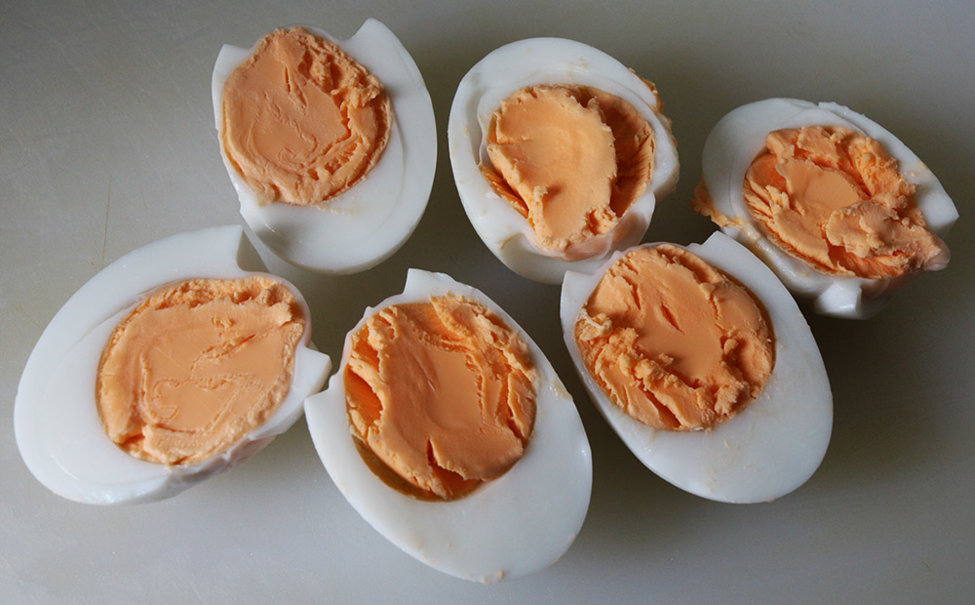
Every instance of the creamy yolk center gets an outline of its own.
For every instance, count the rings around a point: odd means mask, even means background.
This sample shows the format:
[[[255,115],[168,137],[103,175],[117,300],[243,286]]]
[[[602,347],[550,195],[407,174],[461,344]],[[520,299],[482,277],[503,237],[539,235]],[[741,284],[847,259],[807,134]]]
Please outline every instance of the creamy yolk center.
[[[481,169],[496,191],[528,220],[541,246],[557,252],[565,252],[573,245],[610,231],[636,199],[646,191],[651,175],[654,148],[653,133],[645,119],[626,101],[596,88],[564,85],[540,85],[519,90],[503,101],[492,117],[487,139],[487,151],[491,166],[482,165]]]
[[[480,304],[459,296],[434,297],[430,302],[393,305],[376,313],[352,336],[350,357],[344,375],[348,416],[363,456],[377,474],[393,486],[421,497],[449,500],[464,496],[480,484],[502,474],[522,456],[533,427],[535,415],[534,370],[526,344],[502,320]]]
[[[774,338],[764,311],[750,291],[697,256],[677,246],[666,244],[651,248],[637,248],[614,262],[588,299],[575,326],[575,341],[591,374],[616,405],[633,418],[656,428],[675,430],[706,429],[730,418],[761,393],[774,366]]]
[[[378,162],[389,140],[392,120],[391,104],[379,81],[362,66],[332,43],[300,28],[275,31],[261,40],[252,56],[235,70],[225,84],[222,103],[224,148],[231,162],[247,183],[266,201],[302,205],[318,204],[352,187]]]
[[[131,312],[115,329],[102,355],[96,383],[96,404],[108,437],[133,456],[146,460],[170,465],[200,462],[227,449],[265,422],[276,411],[290,388],[295,350],[305,327],[305,318],[292,292],[284,285],[262,276],[233,280],[192,279],[157,290]]]
[[[745,175],[744,196],[751,214],[779,246],[823,272],[872,278],[895,276],[940,265],[948,253],[942,241],[928,230],[924,219],[913,199],[915,186],[907,182],[899,171],[897,161],[889,155],[877,141],[845,128],[816,126],[775,131],[768,135],[766,148],[753,162]]]

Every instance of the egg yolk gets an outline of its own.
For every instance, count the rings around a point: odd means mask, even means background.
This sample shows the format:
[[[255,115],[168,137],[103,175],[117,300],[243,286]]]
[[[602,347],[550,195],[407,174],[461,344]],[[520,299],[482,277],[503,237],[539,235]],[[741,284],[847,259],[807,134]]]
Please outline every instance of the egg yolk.
[[[379,160],[390,137],[392,118],[391,103],[378,79],[334,44],[301,28],[275,31],[260,41],[251,57],[237,68],[225,83],[222,100],[222,139],[229,161],[263,201],[303,205],[318,204],[348,189],[365,176]]]
[[[535,372],[526,343],[503,320],[477,302],[451,295],[433,298],[428,302],[399,304],[377,311],[351,338],[350,356],[344,374],[348,417],[362,457],[383,480],[404,492],[422,498],[450,500],[462,497],[484,482],[501,475],[521,457],[532,432],[535,416]]]
[[[564,85],[540,85],[521,89],[504,100],[492,117],[487,136],[487,149],[490,165],[482,164],[481,170],[497,193],[527,219],[541,247],[573,259],[572,247],[611,230],[627,210],[647,189],[652,171],[654,151],[653,130],[632,105],[614,95],[592,87]]]
[[[583,307],[575,326],[575,339],[588,371],[617,407],[640,422],[663,430],[692,430],[709,428],[732,417],[761,393],[771,373],[775,357],[774,336],[763,307],[745,287],[688,250],[668,244],[637,248],[618,259],[605,273]]]
[[[927,228],[924,218],[914,201],[915,186],[909,183],[899,171],[898,164],[877,141],[846,128],[814,126],[774,131],[766,138],[766,147],[752,163],[746,172],[743,193],[750,213],[772,241],[789,253],[825,273],[873,278],[895,277],[906,273],[938,267],[946,260],[948,252],[944,243]]]
[[[144,460],[172,465],[201,462],[228,449],[270,418],[289,391],[296,347],[305,329],[305,317],[294,295],[286,286],[269,278],[257,276],[234,280],[196,279],[176,283],[153,292],[114,329],[101,358],[96,383],[96,405],[108,437],[130,454]]]

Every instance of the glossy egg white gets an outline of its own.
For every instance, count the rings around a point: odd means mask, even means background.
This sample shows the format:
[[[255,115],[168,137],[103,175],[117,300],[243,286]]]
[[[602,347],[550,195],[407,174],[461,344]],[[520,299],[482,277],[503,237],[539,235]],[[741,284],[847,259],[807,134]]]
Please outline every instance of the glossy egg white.
[[[479,236],[495,256],[516,273],[538,282],[558,284],[566,270],[589,272],[614,250],[631,246],[640,241],[648,228],[657,200],[674,191],[679,171],[677,150],[668,119],[662,116],[659,99],[643,80],[614,58],[590,46],[570,40],[555,38],[533,38],[512,43],[494,50],[473,66],[460,82],[451,106],[448,124],[448,149],[456,187],[468,217]],[[491,117],[503,100],[519,89],[537,84],[568,84],[592,86],[618,96],[632,105],[646,120],[653,130],[655,146],[653,169],[647,190],[629,209],[611,231],[593,238],[586,243],[588,257],[573,261],[563,259],[540,247],[527,220],[496,193],[479,169],[481,162],[490,165],[485,140]]]
[[[365,177],[348,190],[329,199],[325,205],[301,207],[280,203],[264,203],[230,163],[223,145],[222,128],[222,98],[225,82],[234,70],[251,56],[255,48],[247,49],[224,45],[217,58],[212,75],[212,96],[215,122],[223,160],[240,202],[240,213],[251,230],[270,250],[291,263],[312,271],[329,274],[350,274],[373,267],[393,254],[409,238],[424,212],[432,186],[437,156],[437,135],[431,99],[418,68],[407,50],[387,27],[375,19],[367,19],[352,38],[339,41],[320,29],[305,27],[310,31],[334,43],[379,79],[391,101],[393,116],[390,139],[379,161]]]
[[[562,288],[560,311],[565,343],[575,366],[596,407],[635,456],[653,472],[683,490],[713,500],[738,503],[771,501],[796,489],[810,477],[820,464],[829,443],[832,425],[832,396],[823,361],[806,321],[786,288],[758,258],[726,235],[716,232],[702,245],[690,244],[687,249],[744,284],[764,305],[774,331],[776,361],[768,381],[761,394],[734,417],[708,430],[685,432],[658,430],[633,419],[614,404],[588,371],[573,335],[580,311],[604,273],[626,251],[618,252],[593,274],[567,273]]]
[[[292,383],[284,402],[267,422],[222,453],[196,464],[172,466],[140,460],[123,451],[106,434],[96,410],[95,385],[101,354],[114,329],[147,294],[167,284],[190,278],[228,279],[267,274],[239,226],[228,226],[178,234],[141,247],[109,265],[80,288],[62,307],[47,326],[28,359],[18,387],[14,410],[15,435],[21,456],[33,475],[52,492],[74,501],[95,504],[115,504],[157,500],[169,497],[208,477],[244,461],[290,427],[302,415],[304,398],[320,389],[331,368],[330,358],[312,348],[310,314],[300,292],[282,279],[270,276],[290,287],[309,321],[296,351]]]
[[[593,478],[590,445],[572,399],[541,350],[511,318],[480,291],[457,282],[445,275],[410,269],[403,292],[367,309],[362,319],[346,338],[341,367],[331,378],[326,390],[306,400],[306,421],[324,467],[346,499],[367,522],[398,547],[429,566],[457,577],[488,583],[531,573],[551,565],[568,549],[580,529],[588,508]],[[503,475],[484,484],[463,498],[449,502],[419,500],[389,487],[368,468],[355,447],[348,420],[343,376],[350,352],[350,337],[377,311],[395,304],[428,301],[431,297],[452,294],[470,298],[492,310],[521,335],[529,347],[538,373],[535,426],[522,458]]]
[[[907,181],[917,186],[915,200],[930,229],[943,238],[959,216],[955,206],[934,174],[912,151],[890,132],[865,116],[835,103],[814,103],[796,99],[772,98],[744,105],[730,112],[719,121],[706,139],[703,152],[703,177],[718,212],[733,220],[734,224],[722,227],[723,231],[745,245],[766,262],[796,296],[812,300],[816,312],[839,317],[866,318],[875,314],[885,305],[890,293],[913,276],[870,279],[824,274],[784,251],[764,236],[751,216],[743,195],[745,175],[750,164],[765,147],[766,136],[774,130],[810,126],[841,126],[859,132],[880,142],[889,154],[899,162],[900,169]]]

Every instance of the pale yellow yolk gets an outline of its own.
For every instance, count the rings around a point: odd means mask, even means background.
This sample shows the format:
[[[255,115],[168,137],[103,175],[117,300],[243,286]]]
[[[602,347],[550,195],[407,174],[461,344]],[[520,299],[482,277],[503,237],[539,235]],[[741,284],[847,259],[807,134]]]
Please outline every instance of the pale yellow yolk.
[[[615,405],[634,418],[653,427],[672,430],[705,429],[727,420],[758,396],[771,374],[775,356],[773,334],[763,308],[746,288],[695,255],[679,247],[667,244],[651,248],[638,248],[621,257],[606,272],[584,306],[575,326],[575,339],[587,368]]]
[[[877,141],[845,128],[816,126],[775,131],[768,135],[766,149],[756,158],[747,171],[744,186],[744,196],[753,217],[780,247],[823,272],[869,278],[891,277],[941,264],[948,252],[944,243],[927,229],[926,222],[912,199],[916,188],[899,173],[897,163]]]
[[[430,302],[393,305],[376,313],[352,336],[350,357],[344,375],[348,416],[363,456],[384,480],[416,496],[449,500],[464,496],[483,482],[501,475],[521,457],[532,431],[535,415],[534,371],[525,342],[497,316],[476,302],[456,296],[434,297]]]
[[[233,280],[198,279],[182,282],[154,291],[116,327],[104,351],[97,376],[96,401],[100,418],[109,437],[134,457],[170,465],[200,462],[224,451],[264,423],[275,412],[290,389],[296,347],[304,331],[305,318],[292,292],[282,284],[263,276]]]
[[[540,85],[519,90],[503,101],[493,116],[487,138],[487,150],[491,165],[480,168],[498,193],[527,218],[541,246],[557,252],[564,252],[572,246],[610,231],[633,203],[646,191],[651,175],[654,148],[653,133],[645,119],[628,102],[596,88],[564,85]]]
[[[391,104],[379,81],[362,66],[332,43],[300,28],[275,31],[260,41],[252,56],[235,70],[225,84],[222,103],[224,148],[232,164],[263,201],[303,205],[319,204],[353,186],[378,162],[389,140],[392,118]]]

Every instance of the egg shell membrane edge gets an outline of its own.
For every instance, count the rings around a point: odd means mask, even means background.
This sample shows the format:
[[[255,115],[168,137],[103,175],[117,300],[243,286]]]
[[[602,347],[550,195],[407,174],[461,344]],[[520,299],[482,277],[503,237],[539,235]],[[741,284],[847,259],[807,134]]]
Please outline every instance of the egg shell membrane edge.
[[[679,169],[677,149],[668,120],[655,112],[659,109],[658,100],[642,80],[610,55],[582,43],[559,38],[532,38],[505,45],[489,53],[470,69],[459,84],[451,107],[448,125],[449,153],[456,187],[469,220],[486,246],[509,268],[523,276],[539,282],[557,284],[566,270],[592,270],[615,248],[628,247],[640,241],[648,228],[658,197],[662,199],[676,187]],[[480,172],[479,163],[487,159],[483,135],[494,112],[503,100],[519,89],[537,84],[569,84],[593,86],[616,95],[630,103],[647,121],[654,133],[654,166],[647,191],[634,202],[613,230],[590,240],[599,252],[590,258],[568,261],[552,256],[536,245],[537,238],[525,218],[498,195]],[[627,233],[614,246],[612,240],[618,231]]]
[[[320,388],[330,369],[329,357],[312,348],[310,313],[300,291],[284,279],[264,272],[238,225],[177,234],[140,247],[105,267],[72,295],[45,328],[25,366],[15,402],[15,433],[23,461],[39,481],[55,493],[74,501],[97,504],[135,503],[166,498],[211,475],[243,461],[288,428],[301,416],[304,397]],[[134,458],[106,436],[95,405],[95,381],[103,349],[118,323],[151,292],[170,283],[192,278],[234,279],[253,275],[266,276],[287,286],[299,301],[306,319],[306,328],[296,348],[291,388],[276,412],[262,425],[223,452],[197,464],[168,466]],[[58,358],[53,372],[44,365],[50,358]],[[78,321],[78,315],[96,317],[95,321]]]
[[[595,405],[631,451],[649,469],[677,487],[712,500],[743,503],[768,501],[783,496],[803,484],[818,468],[828,445],[832,424],[832,397],[822,358],[808,326],[790,294],[761,261],[728,236],[716,231],[703,245],[693,244],[684,247],[744,284],[763,303],[772,324],[776,340],[776,363],[764,390],[746,408],[727,421],[708,430],[685,432],[657,430],[630,417],[611,401],[589,372],[575,343],[574,330],[579,311],[605,272],[625,251],[618,252],[595,274],[568,273],[564,282],[560,310],[564,340],[574,364]]]
[[[715,126],[706,138],[702,159],[702,174],[716,209],[727,217],[739,219],[739,224],[720,228],[763,259],[798,297],[813,299],[817,312],[833,316],[864,319],[875,315],[884,305],[891,292],[916,275],[911,274],[890,278],[865,278],[822,273],[783,250],[763,235],[749,211],[743,195],[745,173],[754,159],[764,149],[767,134],[778,129],[830,125],[848,128],[879,141],[888,153],[898,161],[901,172],[910,183],[918,185],[915,201],[932,231],[943,238],[958,217],[957,211],[936,177],[907,146],[880,125],[863,115],[835,103],[813,103],[797,99],[771,98],[743,105],[726,114]]]
[[[306,400],[306,417],[317,451],[329,475],[352,507],[383,536],[412,556],[434,568],[457,577],[485,582],[529,574],[552,564],[568,549],[582,525],[588,507],[592,480],[591,450],[575,405],[542,351],[515,321],[480,291],[455,281],[445,275],[410,269],[404,291],[365,311],[364,316],[347,335],[341,364],[325,391]],[[396,304],[424,301],[450,293],[459,295],[483,304],[518,332],[529,347],[539,374],[534,431],[521,459],[511,469],[460,499],[448,502],[419,500],[390,488],[368,468],[355,447],[347,417],[343,375],[350,352],[350,337],[378,310]]]
[[[381,158],[365,177],[349,189],[329,199],[326,205],[301,207],[278,203],[270,204],[260,202],[256,194],[232,165],[223,144],[222,127],[222,98],[225,82],[237,67],[251,57],[259,42],[248,50],[224,44],[215,62],[211,83],[214,117],[221,157],[239,199],[241,215],[259,239],[275,253],[295,265],[314,272],[330,274],[350,274],[371,268],[394,254],[412,234],[423,214],[432,188],[437,156],[437,133],[431,98],[419,70],[411,56],[395,35],[382,22],[369,18],[348,40],[339,40],[314,27],[299,26],[334,43],[379,79],[391,101],[393,110],[390,138]]]

